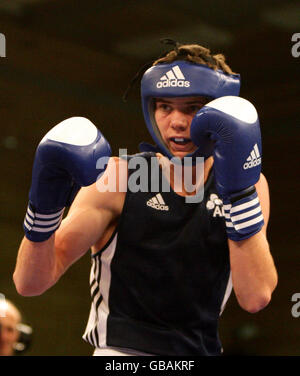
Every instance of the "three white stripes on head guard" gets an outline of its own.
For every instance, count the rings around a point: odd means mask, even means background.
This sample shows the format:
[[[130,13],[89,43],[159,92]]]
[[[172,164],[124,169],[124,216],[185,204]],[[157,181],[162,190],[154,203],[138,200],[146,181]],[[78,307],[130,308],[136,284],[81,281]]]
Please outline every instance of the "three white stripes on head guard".
[[[185,79],[185,78],[180,69],[178,66],[176,66],[174,67],[159,79],[162,80],[168,80],[181,79]]]
[[[43,232],[49,232],[55,230],[60,224],[61,223],[64,211],[64,208],[55,213],[50,214],[46,214],[34,213],[32,211],[28,205],[27,211],[24,222],[25,227],[30,231]],[[46,226],[44,227],[39,227],[41,226]]]

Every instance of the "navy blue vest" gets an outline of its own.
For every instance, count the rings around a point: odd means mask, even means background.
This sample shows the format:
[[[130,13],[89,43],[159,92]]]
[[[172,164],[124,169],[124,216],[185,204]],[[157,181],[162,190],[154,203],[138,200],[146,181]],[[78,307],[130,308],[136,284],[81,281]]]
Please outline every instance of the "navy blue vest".
[[[112,239],[117,237],[116,244],[110,266],[110,279],[106,333],[106,343],[110,346],[129,348],[148,353],[162,355],[218,355],[221,351],[221,345],[218,334],[218,321],[222,306],[228,297],[226,291],[230,278],[229,252],[221,201],[217,197],[212,170],[205,185],[203,202],[197,203],[187,203],[184,197],[178,195],[172,189],[168,192],[161,192],[157,197],[157,192],[127,192],[124,207],[117,227]],[[101,264],[101,256],[109,244],[92,257]],[[150,160],[154,153],[144,153],[150,166]],[[160,174],[160,183],[165,178]],[[102,277],[98,274],[98,284]],[[149,167],[149,178],[152,171]]]

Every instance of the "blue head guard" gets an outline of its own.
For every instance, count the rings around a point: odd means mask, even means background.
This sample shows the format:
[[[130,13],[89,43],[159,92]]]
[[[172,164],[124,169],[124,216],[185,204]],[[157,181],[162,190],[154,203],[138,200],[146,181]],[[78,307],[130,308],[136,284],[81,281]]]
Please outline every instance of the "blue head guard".
[[[205,65],[193,63],[185,61],[175,61],[168,64],[160,64],[150,67],[144,74],[141,83],[142,106],[145,120],[148,130],[156,145],[154,148],[149,145],[144,143],[139,146],[142,151],[158,151],[165,155],[171,159],[173,156],[165,144],[162,138],[154,117],[154,111],[155,105],[154,98],[171,97],[189,97],[202,96],[214,99],[224,96],[238,96],[240,89],[240,75],[236,74],[227,74],[220,70],[214,70]],[[201,155],[201,151],[198,149],[193,153],[186,156],[194,156]]]

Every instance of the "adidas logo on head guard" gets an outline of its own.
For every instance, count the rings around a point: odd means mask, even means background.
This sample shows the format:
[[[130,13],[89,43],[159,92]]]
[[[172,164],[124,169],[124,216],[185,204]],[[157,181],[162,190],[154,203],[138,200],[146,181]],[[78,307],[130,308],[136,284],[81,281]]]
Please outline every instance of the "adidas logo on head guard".
[[[254,167],[255,167],[261,164],[261,157],[258,148],[257,144],[255,144],[248,158],[247,157],[247,162],[244,163],[243,167],[244,169],[248,169]]]
[[[178,65],[176,66],[175,66],[164,75],[162,76],[156,86],[158,89],[166,87],[189,87],[190,85],[190,81],[186,81],[184,76]]]

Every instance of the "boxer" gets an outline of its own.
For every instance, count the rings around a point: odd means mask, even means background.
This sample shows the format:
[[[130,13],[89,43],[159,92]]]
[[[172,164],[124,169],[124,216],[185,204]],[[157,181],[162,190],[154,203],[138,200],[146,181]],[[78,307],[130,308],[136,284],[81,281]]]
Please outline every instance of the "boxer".
[[[146,124],[155,145],[141,143],[141,153],[120,158],[111,157],[104,169],[96,171],[95,159],[110,157],[110,147],[102,134],[86,119],[71,118],[49,131],[38,148],[33,170],[33,177],[28,209],[24,224],[25,236],[20,246],[14,276],[14,282],[19,293],[26,296],[40,295],[54,285],[73,263],[91,249],[92,263],[90,278],[91,306],[89,318],[83,338],[95,348],[95,356],[120,353],[134,355],[219,355],[223,351],[218,332],[219,318],[233,289],[240,306],[248,312],[258,312],[269,303],[277,282],[277,274],[266,234],[269,216],[269,197],[267,180],[261,172],[262,154],[259,119],[253,103],[239,97],[240,76],[231,71],[223,55],[212,55],[208,49],[198,45],[176,45],[172,50],[157,60],[144,72],[141,82],[142,107]],[[173,157],[182,162],[186,156],[192,159],[190,168],[193,174],[199,162],[203,164],[203,180],[198,182],[194,191],[178,190],[174,182],[177,177]],[[129,165],[138,158],[144,159],[150,188],[156,166],[159,172],[157,190],[146,189],[133,191],[128,183],[137,171]],[[104,182],[116,171],[116,190],[98,192],[96,179]],[[199,189],[203,189],[203,199],[199,202],[187,202],[186,197],[196,195]],[[64,208],[71,204],[67,216],[61,221]],[[167,181],[171,187],[167,192],[162,189]],[[168,169],[172,172],[167,178]]]

